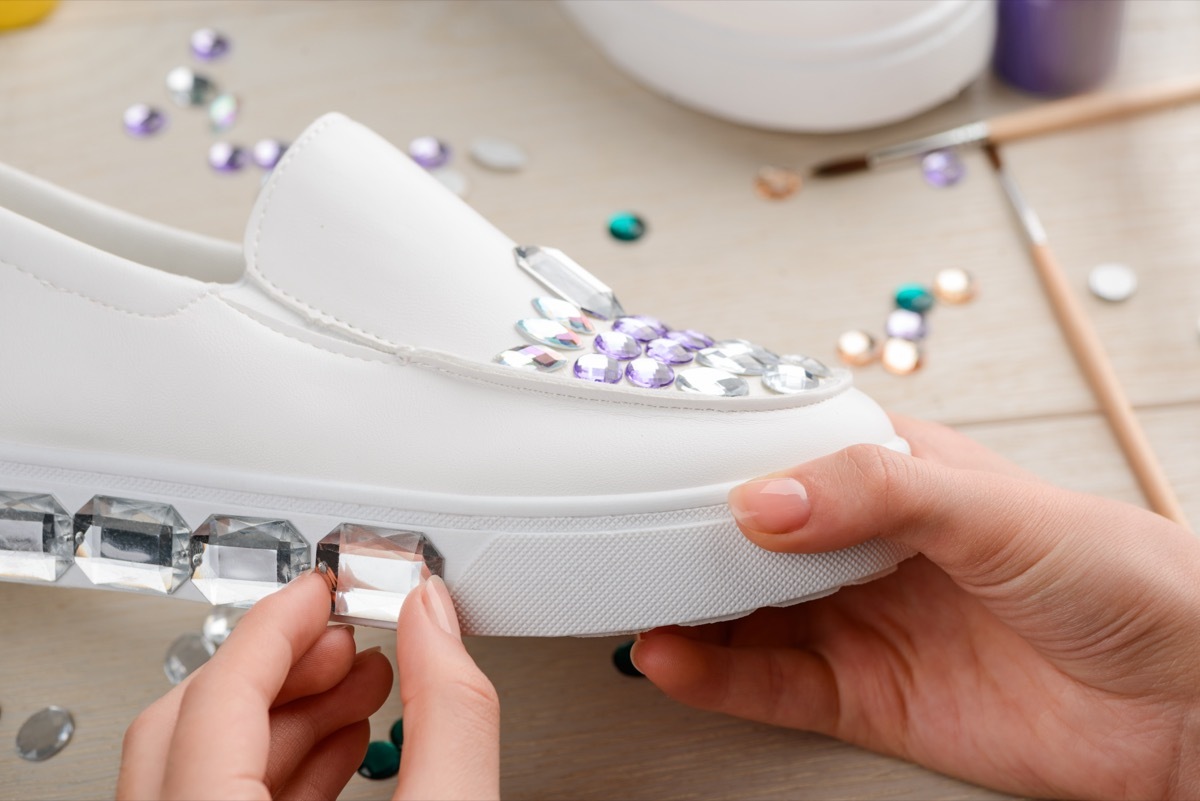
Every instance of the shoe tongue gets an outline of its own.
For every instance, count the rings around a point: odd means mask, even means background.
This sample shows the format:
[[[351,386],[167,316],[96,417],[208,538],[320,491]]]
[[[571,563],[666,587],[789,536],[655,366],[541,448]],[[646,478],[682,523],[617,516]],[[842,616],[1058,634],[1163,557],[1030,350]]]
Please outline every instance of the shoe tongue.
[[[532,316],[531,299],[547,293],[514,263],[513,242],[385,139],[340,114],[328,114],[312,124],[291,147],[258,198],[244,239],[249,274],[280,302],[326,324],[350,328],[391,345],[430,348],[484,361],[522,340],[513,325],[519,318]]]

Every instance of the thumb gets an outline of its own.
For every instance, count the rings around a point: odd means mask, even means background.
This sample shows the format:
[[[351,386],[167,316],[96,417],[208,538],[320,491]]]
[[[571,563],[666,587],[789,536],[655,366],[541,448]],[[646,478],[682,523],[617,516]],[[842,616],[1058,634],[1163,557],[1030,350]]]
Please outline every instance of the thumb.
[[[455,609],[444,582],[436,576],[425,581],[406,598],[397,624],[397,666],[404,713],[404,752],[395,799],[478,799],[499,798],[499,702],[495,689],[464,648]]]

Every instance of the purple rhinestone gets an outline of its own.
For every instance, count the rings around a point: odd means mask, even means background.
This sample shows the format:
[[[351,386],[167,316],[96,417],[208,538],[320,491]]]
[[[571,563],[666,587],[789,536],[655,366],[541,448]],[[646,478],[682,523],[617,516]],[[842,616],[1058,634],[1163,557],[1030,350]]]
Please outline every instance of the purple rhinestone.
[[[277,139],[267,138],[258,141],[252,148],[252,160],[263,169],[270,170],[276,166],[289,146],[284,142]]]
[[[208,154],[209,165],[218,172],[233,172],[240,171],[246,164],[246,153],[244,149],[226,142],[216,142],[210,148]]]
[[[926,182],[932,186],[943,187],[953,186],[962,180],[965,174],[965,167],[958,154],[953,150],[937,150],[924,155],[921,160],[922,173]]]
[[[660,388],[668,386],[675,380],[675,374],[672,368],[651,358],[644,357],[631,360],[626,367],[626,375],[629,381],[636,386],[647,388]]]
[[[888,337],[898,338],[913,341],[923,340],[927,334],[927,324],[923,315],[917,312],[905,309],[894,309],[888,316],[885,323],[885,331]]]
[[[151,106],[139,103],[131,106],[126,109],[123,116],[123,121],[125,129],[130,135],[140,137],[150,136],[162,130],[166,123],[166,116],[159,110]]]
[[[619,360],[627,360],[636,358],[642,355],[642,349],[640,343],[630,335],[617,331],[610,331],[597,334],[594,341],[595,348],[598,352]]]
[[[412,140],[409,145],[408,151],[411,158],[419,165],[427,169],[435,169],[443,166],[449,162],[451,153],[448,145],[435,137],[429,136],[423,136]]]
[[[574,364],[574,373],[575,377],[592,382],[614,384],[620,382],[624,372],[620,363],[616,360],[599,353],[582,355]]]
[[[683,344],[667,338],[660,338],[650,341],[646,346],[646,355],[662,363],[673,365],[686,364],[692,361],[694,357]]]
[[[230,42],[226,37],[215,30],[210,28],[203,28],[195,31],[190,38],[190,46],[193,53],[197,58],[208,61],[217,59],[225,55],[230,50]]]
[[[664,336],[669,339],[682,345],[690,351],[696,351],[713,346],[715,340],[700,332],[692,329],[668,331]]]
[[[634,315],[632,316],[620,317],[615,320],[612,327],[614,330],[631,336],[640,342],[646,342],[664,336],[667,331],[667,327],[655,318],[643,315]]]

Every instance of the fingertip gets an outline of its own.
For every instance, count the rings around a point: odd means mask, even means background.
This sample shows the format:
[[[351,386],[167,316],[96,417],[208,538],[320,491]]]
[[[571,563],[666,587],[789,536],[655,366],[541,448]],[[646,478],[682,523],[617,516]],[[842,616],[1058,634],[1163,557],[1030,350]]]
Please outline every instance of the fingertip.
[[[667,695],[683,703],[704,707],[712,705],[712,698],[719,685],[719,656],[715,646],[660,630],[636,640],[631,652],[631,659],[638,670]]]

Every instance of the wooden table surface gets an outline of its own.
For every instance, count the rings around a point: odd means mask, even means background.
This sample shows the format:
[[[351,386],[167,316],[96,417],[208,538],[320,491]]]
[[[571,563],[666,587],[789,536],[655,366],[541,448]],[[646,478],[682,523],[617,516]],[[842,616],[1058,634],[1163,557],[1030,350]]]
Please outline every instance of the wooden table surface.
[[[171,224],[238,241],[259,184],[258,173],[215,176],[203,160],[211,135],[200,112],[171,108],[171,129],[153,140],[134,141],[120,131],[120,112],[133,101],[165,103],[163,76],[188,60],[187,37],[197,27],[213,25],[233,37],[234,51],[207,71],[244,99],[244,113],[230,137],[248,144],[263,136],[293,137],[320,112],[340,109],[397,143],[432,132],[461,149],[479,134],[511,137],[531,153],[529,169],[514,175],[491,174],[461,158],[458,163],[473,184],[468,200],[515,239],[561,246],[618,288],[626,307],[829,359],[836,336],[849,327],[879,330],[897,283],[928,280],[943,266],[966,266],[980,277],[982,295],[973,305],[933,311],[926,368],[904,379],[873,368],[858,370],[858,384],[891,409],[952,424],[1055,483],[1136,503],[1142,499],[1052,319],[996,183],[978,153],[966,154],[968,177],[954,189],[933,190],[909,167],[811,185],[786,202],[764,202],[750,189],[753,174],[762,163],[803,164],[1034,103],[984,78],[951,103],[885,130],[840,136],[797,136],[751,130],[701,116],[648,92],[610,67],[551,2],[267,3],[66,1],[43,26],[0,36],[0,159],[93,198]],[[503,699],[503,792],[508,798],[999,798],[1004,796],[818,736],[734,720],[681,707],[644,681],[618,675],[609,662],[616,639],[475,639],[469,645]],[[1025,142],[1006,149],[1013,172],[1038,210],[1190,517],[1200,523],[1200,221],[1200,106]],[[0,798],[102,798],[113,793],[121,734],[135,713],[167,689],[160,662],[175,636],[198,628],[206,612],[197,605],[128,595],[0,585],[0,740],[10,743],[24,717],[48,703],[71,708],[79,726],[72,745],[51,761],[31,765],[0,747]],[[1127,86],[1200,71],[1200,3],[1131,1],[1121,63],[1112,85]],[[1127,304],[1103,304],[1082,289],[1090,266],[1120,260],[1137,269],[1142,287]],[[629,207],[646,216],[650,234],[634,245],[616,243],[604,233],[608,214]],[[392,785],[353,778],[343,798],[388,798]],[[394,698],[372,721],[381,739],[400,710]],[[361,647],[389,642],[386,632],[359,630]]]

